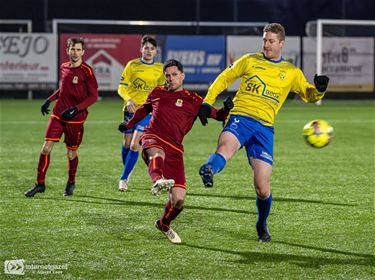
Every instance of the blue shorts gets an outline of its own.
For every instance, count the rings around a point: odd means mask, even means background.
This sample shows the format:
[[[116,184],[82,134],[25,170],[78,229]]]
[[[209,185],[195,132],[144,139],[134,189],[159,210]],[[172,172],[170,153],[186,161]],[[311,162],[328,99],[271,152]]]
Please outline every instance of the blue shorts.
[[[127,130],[123,133],[128,134],[134,133],[134,131],[138,131],[143,133],[144,131],[145,125],[146,127],[149,123],[151,119],[151,114],[149,114],[137,123],[135,125],[132,129]],[[124,121],[128,121],[129,120],[133,117],[134,113],[126,112],[125,110],[124,115]]]
[[[238,115],[231,115],[223,131],[228,131],[232,133],[239,141],[241,145],[241,149],[244,145],[246,147],[247,155],[248,159],[253,158],[259,159],[264,161],[272,165],[273,161],[273,150],[274,134],[274,130],[273,126],[266,126],[262,124],[256,120],[249,117]]]

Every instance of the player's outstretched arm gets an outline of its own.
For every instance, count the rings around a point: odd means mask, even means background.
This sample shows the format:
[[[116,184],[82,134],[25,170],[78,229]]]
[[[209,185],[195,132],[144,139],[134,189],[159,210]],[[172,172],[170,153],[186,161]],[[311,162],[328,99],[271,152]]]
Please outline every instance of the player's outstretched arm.
[[[218,110],[214,108],[212,108],[211,115],[211,117],[219,121],[225,121],[230,111],[234,106],[234,104],[232,98],[228,96],[224,101],[223,103],[223,107],[222,108]]]
[[[209,118],[211,114],[211,110],[212,110],[210,105],[206,103],[202,103],[199,110],[198,115],[199,118],[203,126],[205,126],[208,122],[207,118]]]

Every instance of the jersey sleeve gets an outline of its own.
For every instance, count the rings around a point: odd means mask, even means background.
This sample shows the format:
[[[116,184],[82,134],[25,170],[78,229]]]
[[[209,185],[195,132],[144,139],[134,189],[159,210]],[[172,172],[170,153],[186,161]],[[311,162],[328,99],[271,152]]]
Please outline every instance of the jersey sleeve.
[[[128,62],[124,69],[122,73],[120,82],[118,88],[118,93],[125,102],[126,102],[130,99],[131,99],[129,95],[128,94],[128,88],[132,71],[131,62]]]
[[[140,121],[150,113],[153,109],[152,105],[152,101],[155,97],[153,93],[155,92],[153,90],[148,97],[145,103],[140,106],[135,112],[133,116],[129,121],[126,126],[129,129],[134,127],[134,125]]]
[[[292,86],[291,91],[297,93],[301,98],[304,102],[315,102],[323,98],[325,93],[317,91],[316,88],[307,81],[302,71],[298,68],[296,68],[296,75]]]
[[[60,89],[57,89],[55,92],[50,95],[47,99],[48,101],[52,102],[58,99],[60,94]]]
[[[88,76],[86,80],[87,90],[87,96],[82,102],[77,105],[76,106],[79,112],[80,111],[86,109],[93,104],[98,100],[98,84],[94,74],[92,74]]]
[[[213,105],[216,99],[219,94],[230,86],[236,79],[240,78],[244,74],[247,67],[248,59],[249,54],[246,54],[239,59],[235,61],[233,65],[231,65],[227,68],[220,74],[209,88],[206,96],[203,102]]]

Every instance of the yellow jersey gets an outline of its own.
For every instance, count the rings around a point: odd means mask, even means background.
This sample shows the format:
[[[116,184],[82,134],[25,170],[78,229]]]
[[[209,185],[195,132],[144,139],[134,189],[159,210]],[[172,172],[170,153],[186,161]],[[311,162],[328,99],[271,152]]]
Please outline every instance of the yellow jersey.
[[[145,62],[140,58],[138,58],[129,61],[125,67],[121,76],[121,80],[118,89],[118,94],[123,98],[124,102],[124,106],[123,110],[125,111],[126,107],[126,102],[131,98],[136,104],[138,106],[142,105],[146,100],[148,95],[154,87],[161,86],[165,84],[165,80],[163,70],[163,64],[158,62],[154,62],[149,64]]]
[[[218,95],[237,79],[241,78],[240,86],[233,100],[234,106],[230,113],[246,116],[256,119],[265,125],[272,126],[275,120],[276,115],[290,92],[295,92],[306,102],[314,102],[323,98],[324,93],[318,92],[314,86],[308,83],[304,75],[300,69],[289,62],[282,59],[278,61],[272,61],[264,57],[263,52],[252,54],[246,54],[237,60],[220,74],[209,88],[204,101],[212,106]]]

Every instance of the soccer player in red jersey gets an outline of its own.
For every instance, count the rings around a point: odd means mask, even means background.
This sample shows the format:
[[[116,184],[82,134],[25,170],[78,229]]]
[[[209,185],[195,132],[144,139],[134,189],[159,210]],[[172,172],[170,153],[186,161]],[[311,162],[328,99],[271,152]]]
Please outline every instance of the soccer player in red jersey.
[[[78,164],[78,160],[77,151],[82,141],[84,130],[83,126],[88,114],[87,108],[98,100],[98,85],[93,71],[91,67],[83,62],[84,48],[84,42],[82,38],[70,38],[67,42],[67,53],[69,57],[69,62],[63,63],[60,67],[60,87],[53,94],[49,96],[41,107],[42,115],[49,114],[48,108],[51,102],[56,101],[56,102],[45,133],[45,141],[42,147],[37,168],[37,179],[35,185],[29,190],[25,192],[25,197],[32,197],[37,193],[41,193],[45,191],[45,177],[50,161],[50,156],[54,143],[59,141],[63,133],[64,134],[68,160],[68,178],[64,194],[64,196],[72,196],[75,186],[75,177]]]
[[[177,233],[170,227],[170,223],[182,212],[186,191],[186,184],[183,157],[183,147],[182,142],[185,135],[189,132],[201,109],[203,100],[198,94],[189,91],[183,88],[183,81],[185,77],[181,63],[176,60],[172,59],[164,64],[163,71],[166,79],[167,87],[155,87],[149,95],[145,103],[139,107],[130,121],[121,123],[118,129],[122,132],[132,127],[140,120],[144,118],[147,114],[152,113],[150,124],[146,127],[141,139],[143,159],[148,166],[148,171],[153,183],[151,191],[154,195],[158,196],[163,189],[169,190],[169,199],[165,207],[164,213],[160,219],[156,221],[155,225],[159,230],[165,234],[172,243],[181,243],[181,240]],[[227,99],[224,103],[224,108],[217,110],[212,107],[209,116],[220,121],[224,121],[233,105],[232,99]],[[201,119],[203,126],[207,123],[207,119]]]

